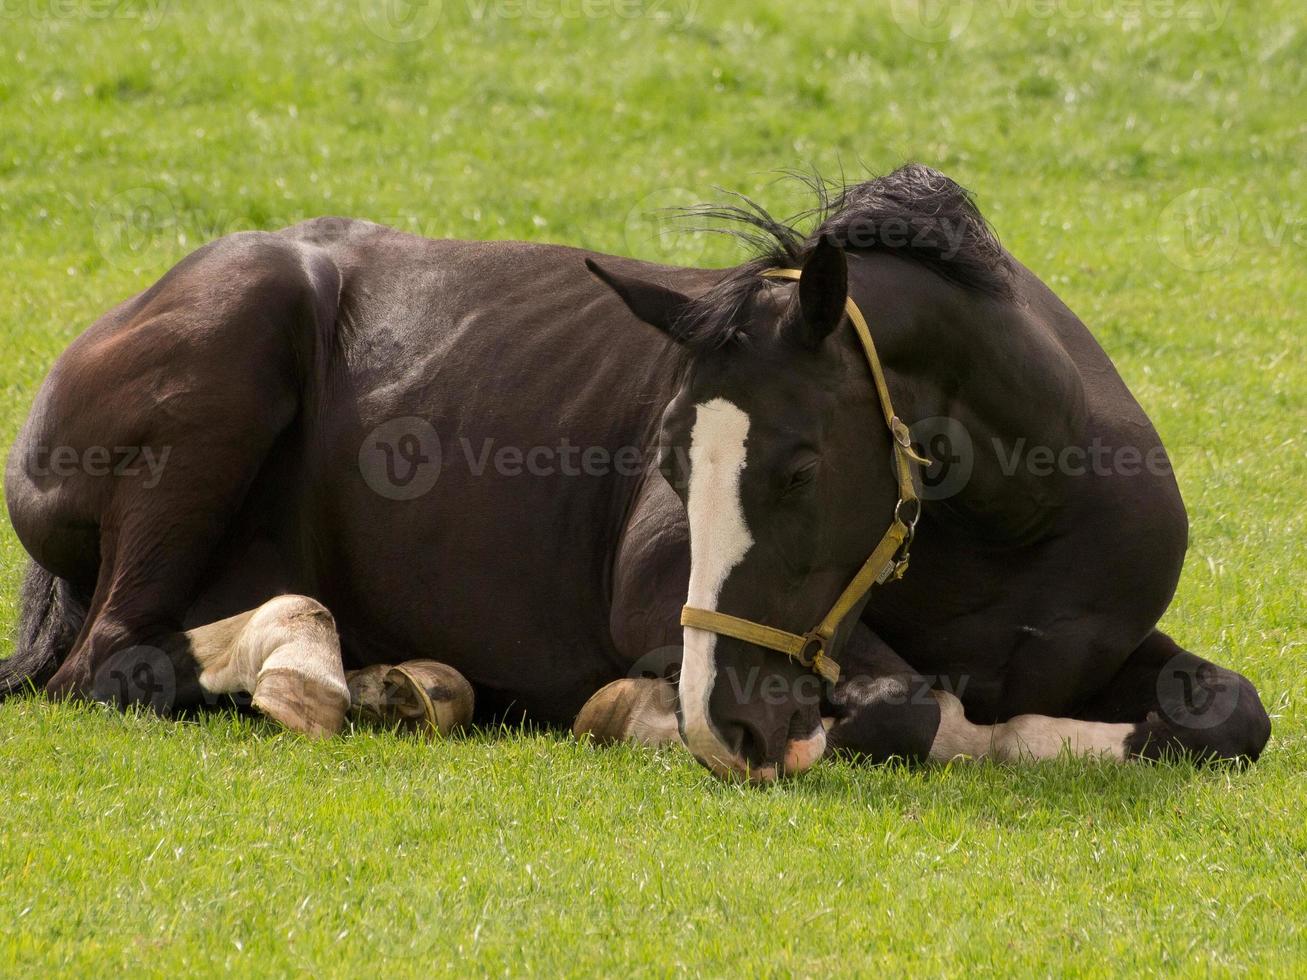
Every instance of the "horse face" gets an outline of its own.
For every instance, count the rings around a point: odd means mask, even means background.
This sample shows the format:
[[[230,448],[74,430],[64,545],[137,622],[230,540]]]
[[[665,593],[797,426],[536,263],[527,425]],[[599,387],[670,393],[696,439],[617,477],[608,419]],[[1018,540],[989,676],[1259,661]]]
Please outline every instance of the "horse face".
[[[710,326],[736,339],[723,343],[681,332],[687,322],[703,331],[712,312],[713,297],[651,304],[638,286],[600,271],[637,314],[688,346],[693,356],[682,385],[664,413],[660,439],[662,473],[685,503],[690,527],[691,570],[687,605],[718,611],[801,634],[818,624],[883,531],[895,493],[873,390],[849,330],[831,336],[842,319],[847,288],[844,254],[833,246],[819,245],[807,262],[798,286],[767,281],[744,302],[721,305],[738,311],[734,323]],[[778,652],[707,631],[686,627],[679,690],[684,740],[695,756],[715,773],[764,781],[808,768],[825,750],[821,680]]]

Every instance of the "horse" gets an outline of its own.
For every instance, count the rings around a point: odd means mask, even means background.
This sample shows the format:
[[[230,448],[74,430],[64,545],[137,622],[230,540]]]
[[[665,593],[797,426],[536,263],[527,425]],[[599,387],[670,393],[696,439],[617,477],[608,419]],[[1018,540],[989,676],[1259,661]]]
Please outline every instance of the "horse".
[[[1116,759],[1256,760],[1271,724],[1251,682],[1181,647],[1156,627],[1173,596],[1188,541],[1185,509],[1158,434],[1091,333],[1046,285],[1002,247],[966,189],[931,168],[912,163],[889,174],[819,193],[807,233],[750,202],[708,210],[759,248],[743,265],[720,269],[671,267],[554,244],[429,240],[356,219],[316,218],[279,231],[236,233],[203,246],[81,333],[52,366],[9,457],[4,484],[11,523],[31,559],[22,588],[17,652],[0,666],[0,692],[28,690],[177,712],[236,696],[293,731],[322,736],[341,732],[352,709],[438,728],[509,714],[605,740],[683,744],[716,775],[762,782],[801,772],[830,752],[868,760],[1043,759],[1067,753]]]

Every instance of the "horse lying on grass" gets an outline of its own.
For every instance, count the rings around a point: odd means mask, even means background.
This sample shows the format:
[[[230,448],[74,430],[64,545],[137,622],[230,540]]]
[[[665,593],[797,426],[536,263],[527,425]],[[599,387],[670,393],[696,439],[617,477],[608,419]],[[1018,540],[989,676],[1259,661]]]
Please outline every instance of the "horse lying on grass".
[[[350,708],[446,728],[473,715],[510,711],[608,738],[683,742],[713,772],[762,780],[803,770],[829,750],[871,758],[1046,757],[1067,750],[1124,760],[1174,752],[1206,759],[1256,759],[1270,735],[1267,714],[1247,679],[1184,650],[1154,627],[1173,596],[1187,542],[1187,515],[1156,432],[1089,331],[1040,280],[1003,250],[963,189],[933,170],[911,165],[823,200],[815,231],[807,236],[753,208],[716,209],[765,250],[734,269],[673,268],[553,245],[426,240],[362,221],[319,218],[276,233],[238,233],[205,246],[85,330],[52,367],[10,457],[5,483],[12,524],[33,560],[24,586],[18,652],[0,667],[0,687],[181,709],[236,691],[289,729],[318,735],[339,731]],[[120,449],[158,465],[103,466]]]

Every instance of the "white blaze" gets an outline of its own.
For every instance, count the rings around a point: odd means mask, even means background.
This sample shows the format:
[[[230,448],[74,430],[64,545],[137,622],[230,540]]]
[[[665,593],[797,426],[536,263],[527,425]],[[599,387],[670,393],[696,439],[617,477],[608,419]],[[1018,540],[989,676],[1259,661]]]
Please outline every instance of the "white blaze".
[[[750,421],[747,413],[720,397],[697,406],[690,447],[690,475],[687,499],[691,554],[688,606],[715,611],[724,582],[754,543],[744,519],[739,485],[746,460],[746,442]],[[709,724],[708,703],[716,674],[714,656],[716,633],[687,627],[684,631],[684,651],[679,690],[688,747],[701,761],[730,763],[732,754],[724,747]]]

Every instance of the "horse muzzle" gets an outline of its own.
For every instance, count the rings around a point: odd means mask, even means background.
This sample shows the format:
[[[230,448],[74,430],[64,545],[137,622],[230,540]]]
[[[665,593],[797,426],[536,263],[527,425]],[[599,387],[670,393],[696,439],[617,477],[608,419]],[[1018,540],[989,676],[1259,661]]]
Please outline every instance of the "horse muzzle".
[[[752,762],[743,747],[749,736],[742,734],[724,741],[708,726],[698,730],[687,728],[684,738],[687,746],[699,762],[720,778],[736,781],[742,780],[755,784],[770,783],[783,776],[794,776],[811,767],[824,753],[826,745],[826,731],[820,724],[809,736],[787,738],[779,760]]]

